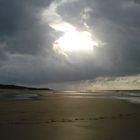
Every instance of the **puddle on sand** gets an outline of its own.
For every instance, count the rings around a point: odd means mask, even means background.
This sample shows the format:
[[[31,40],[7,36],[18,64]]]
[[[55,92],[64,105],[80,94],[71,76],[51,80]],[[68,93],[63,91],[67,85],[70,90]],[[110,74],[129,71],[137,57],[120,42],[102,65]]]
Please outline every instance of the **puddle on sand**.
[[[0,96],[0,100],[31,100],[35,99],[40,95],[36,94],[32,94],[28,93],[24,94],[15,94],[11,93],[13,94],[8,93],[6,94],[1,94]]]

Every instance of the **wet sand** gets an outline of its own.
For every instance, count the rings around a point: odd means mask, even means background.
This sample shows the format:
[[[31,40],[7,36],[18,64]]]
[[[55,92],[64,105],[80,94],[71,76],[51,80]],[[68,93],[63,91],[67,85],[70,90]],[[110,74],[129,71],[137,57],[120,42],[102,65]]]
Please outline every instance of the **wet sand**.
[[[92,98],[88,98],[84,97],[82,98],[79,96],[75,97],[70,96],[66,96],[58,94],[47,94],[47,96],[40,97],[40,100],[28,100],[16,101],[14,100],[0,101],[0,139],[3,140],[140,140],[140,126],[139,124],[140,120],[140,105],[132,104],[125,101],[118,100],[114,99]]]

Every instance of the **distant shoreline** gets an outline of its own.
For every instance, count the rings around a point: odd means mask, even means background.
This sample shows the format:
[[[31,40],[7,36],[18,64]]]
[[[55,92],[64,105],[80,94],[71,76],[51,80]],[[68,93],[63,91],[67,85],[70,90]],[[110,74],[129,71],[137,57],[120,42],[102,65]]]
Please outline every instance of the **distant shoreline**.
[[[55,91],[68,92],[72,92],[74,91],[70,91],[68,90],[69,91],[63,90],[56,90],[49,88],[39,88],[24,86],[16,85],[12,85],[0,84],[0,89],[11,89],[26,90],[42,90]],[[136,92],[140,92],[140,89],[117,89],[111,90],[113,89],[107,89],[109,90],[105,89],[106,90],[100,89],[102,90],[88,90],[86,91],[82,90],[84,91],[78,90],[80,91],[75,91],[73,92],[85,93],[100,92],[113,92],[111,91],[116,92],[133,92],[131,91]]]
[[[17,89],[26,90],[24,89],[31,90],[47,90],[52,91],[54,89],[46,88],[36,88],[23,86],[12,85],[8,85],[0,84],[0,89]]]

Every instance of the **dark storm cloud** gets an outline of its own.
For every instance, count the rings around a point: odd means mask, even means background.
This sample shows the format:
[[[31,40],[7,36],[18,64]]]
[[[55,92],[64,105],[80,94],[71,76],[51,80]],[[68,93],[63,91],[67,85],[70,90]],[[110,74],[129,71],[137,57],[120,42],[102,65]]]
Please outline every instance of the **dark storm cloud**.
[[[6,44],[5,49],[5,51],[7,51],[10,53],[27,53],[32,54],[37,53],[41,51],[40,47],[43,46],[44,34],[46,34],[46,38],[45,38],[49,46],[51,42],[49,39],[49,34],[47,37],[47,33],[49,30],[50,30],[48,26],[41,25],[41,23],[39,21],[38,12],[39,14],[41,8],[46,7],[49,5],[49,1],[26,1],[28,0],[23,1],[19,1],[15,0],[11,1],[7,0],[1,0],[0,3],[0,42]],[[45,30],[48,31],[46,32],[44,32]]]
[[[26,0],[22,1],[14,0],[11,1],[7,0],[0,0],[0,83],[25,84],[29,85],[36,84],[42,84],[50,82],[55,82],[73,80],[81,80],[94,78],[98,76],[115,75],[120,75],[138,74],[140,71],[140,62],[139,64],[140,56],[139,54],[140,50],[140,17],[139,19],[140,11],[140,4],[138,0],[133,1],[133,0],[83,0],[63,1],[60,5],[61,0],[55,2],[58,6],[56,10],[57,14],[65,21],[81,29],[85,29],[84,23],[86,23],[94,34],[102,41],[106,44],[102,47],[95,47],[93,56],[92,56],[87,60],[82,60],[76,63],[73,57],[72,61],[68,61],[61,56],[52,51],[52,45],[59,33],[54,31],[47,23],[41,21],[41,12],[49,7],[49,5],[55,1],[49,0]]]
[[[140,2],[139,0],[134,0],[134,2],[139,4]]]
[[[27,0],[23,1],[13,0],[12,1],[6,0],[0,0],[0,83],[22,83],[20,84],[28,83],[28,84],[34,82],[34,78],[37,80],[39,76],[43,79],[44,75],[40,75],[38,74],[43,73],[45,74],[46,69],[47,69],[44,65],[49,63],[47,58],[51,53],[51,47],[53,39],[53,38],[50,37],[50,32],[53,30],[48,25],[41,22],[41,20],[40,13],[42,9],[47,8],[52,1],[46,0],[42,0],[38,1],[34,0]],[[45,64],[41,64],[43,63],[43,58],[44,56],[46,60]]]

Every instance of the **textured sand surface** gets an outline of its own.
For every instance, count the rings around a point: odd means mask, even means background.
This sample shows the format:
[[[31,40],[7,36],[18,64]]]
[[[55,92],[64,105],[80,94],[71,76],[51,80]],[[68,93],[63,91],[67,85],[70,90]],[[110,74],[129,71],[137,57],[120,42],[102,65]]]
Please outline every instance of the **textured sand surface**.
[[[140,138],[140,124],[139,126],[140,118],[140,106],[123,101],[112,99],[83,98],[79,97],[73,98],[61,95],[48,94],[48,95],[40,100],[18,101],[0,101],[0,139],[3,140],[139,140]]]

